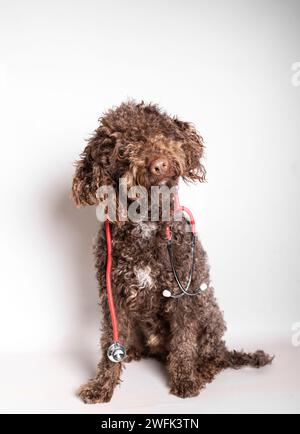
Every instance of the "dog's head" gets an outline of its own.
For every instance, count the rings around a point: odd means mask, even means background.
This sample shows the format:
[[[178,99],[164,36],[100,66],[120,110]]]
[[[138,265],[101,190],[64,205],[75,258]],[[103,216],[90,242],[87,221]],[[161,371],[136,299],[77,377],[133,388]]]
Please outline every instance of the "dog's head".
[[[128,187],[136,186],[142,186],[148,189],[152,186],[165,184],[170,187],[176,185],[180,177],[187,181],[205,181],[205,170],[201,162],[204,147],[202,139],[191,124],[169,116],[160,110],[156,105],[131,102],[121,104],[118,108],[109,110],[100,120],[100,125],[82,153],[81,158],[76,164],[76,170],[72,187],[72,195],[77,206],[97,203],[96,191],[103,185],[112,186],[117,189],[120,177],[126,180]]]

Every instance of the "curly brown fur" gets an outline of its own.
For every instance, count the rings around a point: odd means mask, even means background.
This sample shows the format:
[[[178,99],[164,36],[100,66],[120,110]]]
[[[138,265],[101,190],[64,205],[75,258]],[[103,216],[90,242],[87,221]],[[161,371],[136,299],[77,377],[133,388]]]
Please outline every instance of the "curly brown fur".
[[[223,337],[226,328],[223,316],[218,306],[210,280],[207,256],[201,244],[197,240],[195,270],[191,287],[196,288],[205,281],[207,289],[198,296],[169,299],[162,297],[162,291],[167,289],[174,293],[179,292],[171,268],[166,246],[165,221],[136,223],[128,221],[120,225],[118,219],[112,227],[113,253],[112,283],[120,333],[120,341],[126,345],[127,351],[126,361],[139,360],[143,357],[156,357],[164,363],[168,373],[171,393],[181,397],[195,396],[225,368],[239,368],[246,365],[258,367],[271,363],[272,358],[262,351],[251,354],[227,350]],[[148,170],[152,160],[161,156],[166,157],[170,165],[163,181],[169,186],[177,185],[180,176],[187,181],[205,181],[205,170],[201,162],[204,147],[202,139],[191,124],[180,121],[160,111],[157,106],[131,101],[107,112],[100,120],[100,125],[86,147],[77,165],[72,190],[75,202],[78,206],[97,203],[96,191],[102,184],[113,185],[117,190],[119,177],[125,178],[129,186],[142,185],[149,188],[162,180]],[[99,364],[96,377],[80,388],[79,394],[85,403],[108,402],[120,378],[122,364],[114,364],[107,359],[106,351],[112,340],[111,324],[105,287],[106,245],[104,232],[101,227],[95,247],[96,266],[103,312],[103,330],[101,344],[104,356]],[[184,282],[191,264],[190,245],[190,234],[186,232],[184,222],[173,222],[174,258],[179,277]]]

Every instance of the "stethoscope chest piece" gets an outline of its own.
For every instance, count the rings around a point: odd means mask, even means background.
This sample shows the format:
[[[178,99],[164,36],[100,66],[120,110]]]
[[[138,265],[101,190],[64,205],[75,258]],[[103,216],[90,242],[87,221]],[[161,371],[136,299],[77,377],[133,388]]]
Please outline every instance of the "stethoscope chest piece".
[[[114,342],[108,349],[107,352],[107,356],[111,362],[117,363],[121,362],[124,358],[126,354],[126,350],[124,346],[118,342]]]

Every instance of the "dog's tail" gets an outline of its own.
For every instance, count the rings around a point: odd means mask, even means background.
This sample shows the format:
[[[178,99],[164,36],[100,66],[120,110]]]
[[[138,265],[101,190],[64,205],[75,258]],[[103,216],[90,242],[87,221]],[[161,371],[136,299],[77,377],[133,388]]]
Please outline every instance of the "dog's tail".
[[[225,368],[239,369],[245,366],[250,366],[257,369],[263,367],[272,363],[274,356],[269,355],[264,352],[265,351],[259,350],[253,353],[247,353],[243,351],[232,351],[226,350],[225,355],[223,362]]]

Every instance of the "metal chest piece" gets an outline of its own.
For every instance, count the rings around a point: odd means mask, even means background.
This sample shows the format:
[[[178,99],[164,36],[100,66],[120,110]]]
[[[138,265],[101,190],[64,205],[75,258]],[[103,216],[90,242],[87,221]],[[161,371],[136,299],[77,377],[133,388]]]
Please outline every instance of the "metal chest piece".
[[[126,350],[124,346],[118,342],[113,342],[115,343],[111,344],[107,351],[107,356],[111,362],[117,363],[121,362],[124,358],[126,354]]]

